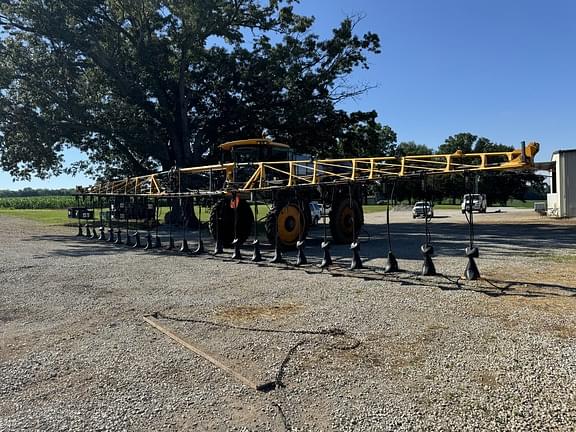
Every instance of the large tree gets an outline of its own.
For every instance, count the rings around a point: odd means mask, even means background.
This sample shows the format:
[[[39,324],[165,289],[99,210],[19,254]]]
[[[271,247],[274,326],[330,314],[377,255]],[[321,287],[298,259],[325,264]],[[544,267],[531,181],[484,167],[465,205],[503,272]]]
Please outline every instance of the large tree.
[[[342,150],[352,155],[381,150],[390,150],[395,139],[392,132],[378,123],[374,112],[347,113],[337,108],[338,102],[367,90],[350,85],[346,78],[356,67],[367,67],[367,54],[379,52],[379,38],[371,32],[358,37],[354,31],[355,19],[346,19],[335,29],[330,39],[322,40],[310,31],[314,19],[294,14],[292,0],[208,0],[184,2],[177,0],[6,0],[0,3],[0,24],[6,32],[0,36],[0,164],[16,178],[45,177],[63,171],[63,149],[74,146],[87,154],[88,161],[72,168],[107,176],[144,173],[155,169],[198,164],[214,153],[215,145],[226,140],[258,136],[266,128],[274,136],[293,145],[298,151],[319,156],[335,154]],[[367,146],[358,140],[363,137],[370,139]]]

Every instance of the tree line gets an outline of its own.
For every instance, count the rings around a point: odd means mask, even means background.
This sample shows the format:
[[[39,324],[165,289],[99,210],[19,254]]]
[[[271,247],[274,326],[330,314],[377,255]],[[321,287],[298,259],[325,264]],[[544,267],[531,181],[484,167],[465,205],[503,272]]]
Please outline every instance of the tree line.
[[[69,196],[74,195],[75,189],[69,189],[65,188],[55,189],[39,188],[41,189],[28,188],[24,188],[19,190],[0,190],[0,197],[6,198],[13,197],[30,197],[65,196]]]

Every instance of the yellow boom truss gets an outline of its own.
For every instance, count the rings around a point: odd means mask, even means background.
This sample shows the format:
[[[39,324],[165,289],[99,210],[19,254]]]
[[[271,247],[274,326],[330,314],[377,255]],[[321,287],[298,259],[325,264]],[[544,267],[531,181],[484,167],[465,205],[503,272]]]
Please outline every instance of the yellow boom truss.
[[[84,195],[125,195],[159,197],[168,197],[214,195],[235,191],[240,192],[255,192],[279,189],[354,182],[362,183],[399,177],[437,175],[461,172],[495,171],[533,168],[535,156],[539,149],[538,143],[530,143],[524,148],[506,152],[480,153],[463,153],[459,151],[452,154],[430,155],[419,155],[399,157],[374,157],[247,163],[231,163],[171,170],[138,177],[134,177],[97,183],[89,188],[78,188],[77,193]],[[182,184],[196,185],[183,189]],[[237,181],[244,176],[238,174],[243,174],[247,180]],[[183,181],[184,177],[189,177],[189,181]]]

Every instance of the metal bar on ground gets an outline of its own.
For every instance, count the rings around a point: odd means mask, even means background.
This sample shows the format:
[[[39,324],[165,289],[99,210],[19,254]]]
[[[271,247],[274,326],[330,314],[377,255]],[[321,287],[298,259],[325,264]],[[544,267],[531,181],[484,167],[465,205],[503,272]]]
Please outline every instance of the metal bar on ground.
[[[254,390],[260,391],[264,391],[274,387],[274,383],[257,384],[249,378],[236,371],[200,347],[184,339],[170,329],[163,325],[155,318],[151,316],[144,316],[143,319],[149,324],[186,348],[202,357],[221,369],[227,372],[239,381]]]

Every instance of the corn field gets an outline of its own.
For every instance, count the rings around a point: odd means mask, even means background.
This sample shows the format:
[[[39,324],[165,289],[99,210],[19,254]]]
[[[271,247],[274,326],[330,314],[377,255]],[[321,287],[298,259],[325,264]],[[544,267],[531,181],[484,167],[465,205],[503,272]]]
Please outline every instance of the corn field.
[[[6,197],[0,198],[0,209],[64,209],[68,207],[72,207],[76,205],[76,198],[73,196],[36,196],[32,197]]]

